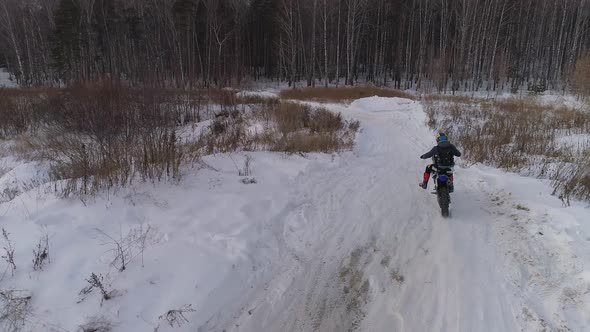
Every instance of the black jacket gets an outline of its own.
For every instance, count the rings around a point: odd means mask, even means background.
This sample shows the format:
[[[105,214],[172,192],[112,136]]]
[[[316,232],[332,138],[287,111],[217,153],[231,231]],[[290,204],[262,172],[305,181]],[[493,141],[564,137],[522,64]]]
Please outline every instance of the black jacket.
[[[427,159],[435,156],[439,156],[440,151],[444,149],[445,150],[450,150],[450,151],[453,156],[460,157],[461,153],[454,145],[447,141],[443,142],[439,142],[437,146],[435,146],[428,152],[419,157],[422,159]]]

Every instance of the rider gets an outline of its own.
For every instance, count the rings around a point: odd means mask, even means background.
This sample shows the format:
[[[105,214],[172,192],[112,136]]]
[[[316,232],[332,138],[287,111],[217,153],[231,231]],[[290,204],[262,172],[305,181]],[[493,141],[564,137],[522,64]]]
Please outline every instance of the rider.
[[[446,135],[442,132],[437,134],[436,138],[437,144],[428,152],[419,157],[423,159],[433,158],[433,164],[428,165],[423,175],[423,182],[419,183],[419,186],[426,190],[429,179],[434,167],[441,169],[451,169],[454,165],[454,156],[460,157],[461,153],[454,145],[450,143]],[[453,175],[449,173],[450,182],[449,191],[453,192],[454,188],[453,183]]]

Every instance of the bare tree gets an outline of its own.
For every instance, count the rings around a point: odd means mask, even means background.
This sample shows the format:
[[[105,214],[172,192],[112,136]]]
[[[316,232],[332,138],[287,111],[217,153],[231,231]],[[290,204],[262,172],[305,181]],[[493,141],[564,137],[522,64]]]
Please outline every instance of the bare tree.
[[[434,86],[440,90],[517,89],[527,86],[565,87],[580,57],[590,49],[590,1],[586,0],[345,0],[128,0],[107,1],[86,0],[2,0],[0,7],[0,62],[21,85],[71,84],[99,80],[118,80],[130,85],[146,85],[186,87],[208,86],[215,81],[220,87],[241,81],[243,77],[286,80],[293,87],[303,78],[312,86],[318,78],[327,86],[332,78],[338,86],[342,78],[347,85],[354,84],[362,74],[368,82],[384,84],[392,80],[397,87],[419,89]]]
[[[3,256],[2,256],[8,264],[8,268],[12,269],[11,270],[11,274],[14,275],[14,271],[16,270],[16,266],[15,262],[14,253],[15,249],[9,237],[10,234],[3,228],[2,229],[2,236],[4,240],[5,243],[3,248],[5,252]]]

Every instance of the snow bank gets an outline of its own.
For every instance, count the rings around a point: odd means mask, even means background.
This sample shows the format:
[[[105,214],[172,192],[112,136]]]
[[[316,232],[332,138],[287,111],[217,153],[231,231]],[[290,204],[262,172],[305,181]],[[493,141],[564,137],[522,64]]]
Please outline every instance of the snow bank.
[[[275,90],[271,91],[267,90],[262,90],[264,91],[241,91],[236,94],[239,97],[247,97],[249,96],[267,98],[278,98],[280,90]]]
[[[393,97],[382,97],[374,96],[372,97],[362,98],[354,101],[350,104],[350,108],[372,112],[390,111],[407,109],[416,104],[417,103],[409,99]]]
[[[237,170],[243,168],[244,154],[236,154],[205,157],[198,173],[186,177],[180,185],[158,184],[139,184],[112,195],[104,194],[94,200],[59,199],[51,194],[41,195],[35,190],[20,195],[11,202],[0,204],[0,226],[8,231],[17,249],[16,256],[17,270],[13,278],[9,274],[0,284],[1,289],[25,289],[33,294],[34,314],[30,328],[37,331],[47,331],[54,327],[74,331],[90,316],[104,316],[115,323],[118,331],[152,331],[158,324],[158,317],[170,310],[189,303],[197,311],[188,316],[193,327],[229,318],[239,313],[248,303],[251,286],[267,280],[278,258],[274,243],[276,239],[272,229],[267,229],[267,222],[288,204],[289,186],[313,159],[260,152],[252,153],[251,173],[256,183],[243,184]],[[130,230],[139,230],[140,224],[144,231],[150,226],[151,234],[143,256],[134,257],[122,273],[109,264],[114,260],[113,243],[105,234],[115,239],[126,236]],[[44,232],[49,233],[51,262],[41,271],[33,271],[30,263],[36,242]],[[79,295],[91,273],[103,276],[105,285],[117,295],[102,304],[97,289],[86,295]],[[23,164],[1,177],[0,186],[12,185],[35,176],[35,164]],[[165,322],[159,331],[167,331]],[[139,249],[134,247],[134,255],[139,255]]]
[[[590,149],[590,134],[577,134],[561,133],[557,133],[555,143],[560,147],[571,149],[575,151],[581,152]]]

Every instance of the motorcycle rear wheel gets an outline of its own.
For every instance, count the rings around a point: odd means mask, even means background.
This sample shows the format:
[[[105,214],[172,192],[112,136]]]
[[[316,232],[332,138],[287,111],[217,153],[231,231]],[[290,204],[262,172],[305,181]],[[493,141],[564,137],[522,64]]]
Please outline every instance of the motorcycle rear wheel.
[[[441,186],[439,186],[437,191],[438,201],[439,205],[441,209],[441,214],[444,218],[449,217],[449,211],[450,199],[449,188],[445,185]]]

